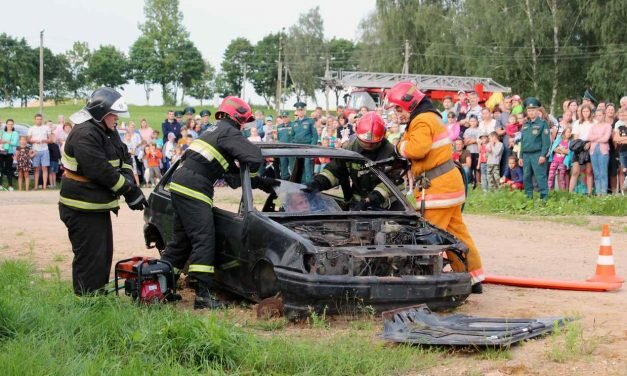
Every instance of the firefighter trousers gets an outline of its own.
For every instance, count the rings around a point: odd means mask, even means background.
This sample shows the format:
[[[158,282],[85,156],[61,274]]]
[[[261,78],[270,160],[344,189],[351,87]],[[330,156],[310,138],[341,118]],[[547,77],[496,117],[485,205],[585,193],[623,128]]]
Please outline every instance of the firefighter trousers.
[[[212,207],[206,203],[183,195],[172,193],[171,200],[174,211],[173,238],[167,245],[161,259],[168,261],[176,268],[182,269],[189,259],[188,273],[199,281],[199,288],[206,289],[211,284],[214,271],[215,249],[215,231]]]
[[[425,210],[425,219],[437,227],[447,231],[462,241],[468,248],[467,260],[468,270],[471,276],[472,285],[478,283],[485,279],[479,252],[463,220],[462,215],[461,205],[449,208],[431,209]],[[449,256],[452,262],[452,268],[456,271],[465,271],[465,267],[461,261],[454,257]]]
[[[92,294],[98,292],[103,292],[108,281],[112,263],[113,249],[113,238],[111,217],[110,212],[85,212],[72,209],[63,205],[59,205],[60,218],[66,225],[74,256],[72,264],[72,272],[73,288],[76,295]]]

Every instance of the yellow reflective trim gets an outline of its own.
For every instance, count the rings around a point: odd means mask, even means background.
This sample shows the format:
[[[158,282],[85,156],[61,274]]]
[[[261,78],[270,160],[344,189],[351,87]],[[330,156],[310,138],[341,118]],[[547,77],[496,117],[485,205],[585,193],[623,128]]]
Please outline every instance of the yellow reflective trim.
[[[205,265],[194,264],[190,264],[188,270],[190,272],[197,272],[210,273],[214,273],[214,268],[213,266]]]
[[[221,153],[217,150],[211,145],[200,139],[195,139],[192,143],[188,148],[202,155],[206,159],[211,162],[215,159],[219,162],[225,171],[228,170],[228,163]]]
[[[384,199],[388,200],[390,196],[390,192],[384,184],[385,183],[381,183],[375,187],[374,190],[380,193]]]
[[[116,168],[120,167],[120,160],[118,159],[114,159],[116,160],[110,160],[108,161],[112,166]]]
[[[337,186],[339,183],[339,179],[338,179],[327,169],[323,169],[320,174],[321,175],[325,177],[330,181],[332,187],[333,186]]]
[[[112,201],[107,203],[92,203],[84,201],[76,200],[63,197],[60,197],[59,202],[67,206],[87,210],[91,210],[114,209],[119,207],[117,200]]]
[[[172,191],[177,192],[181,194],[201,201],[206,203],[211,206],[213,206],[213,202],[211,198],[204,194],[200,192],[191,189],[182,185],[173,182],[169,184],[169,189]]]
[[[231,261],[221,265],[220,268],[220,269],[225,270],[239,266],[240,264],[238,260],[233,260]]]
[[[251,172],[250,175],[251,178],[254,177],[258,176],[258,172]]]
[[[116,183],[111,189],[113,192],[117,192],[123,186],[125,182],[125,178],[121,175],[120,174],[118,180]]]
[[[63,150],[61,161],[63,166],[68,169],[75,172],[78,168],[78,164],[75,158],[72,157],[68,155]]]
[[[121,168],[124,169],[126,169],[133,170],[132,166],[128,164],[124,163],[123,163]]]

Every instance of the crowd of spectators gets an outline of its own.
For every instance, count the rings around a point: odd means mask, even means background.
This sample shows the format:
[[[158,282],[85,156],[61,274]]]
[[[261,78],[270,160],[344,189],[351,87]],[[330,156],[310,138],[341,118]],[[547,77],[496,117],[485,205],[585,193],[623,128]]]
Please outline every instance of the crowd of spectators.
[[[550,189],[597,195],[620,192],[627,187],[627,97],[621,98],[619,107],[609,102],[596,102],[586,97],[580,101],[573,99],[564,102],[559,116],[555,117],[540,109],[541,116],[550,126],[551,145],[546,164]],[[442,102],[442,119],[447,127],[453,150],[453,159],[461,163],[471,188],[487,191],[502,189],[523,189],[523,180],[520,142],[522,125],[527,121],[521,98],[517,95],[505,97],[500,103],[490,107],[480,104],[478,94],[460,91],[455,97],[445,97]],[[210,112],[204,109],[198,116],[193,108],[189,107],[182,111],[168,111],[160,131],[152,128],[146,119],[141,119],[138,129],[133,121],[121,122],[118,127],[119,134],[131,154],[136,183],[149,187],[156,185],[163,173],[180,158],[191,142],[210,126],[209,118]],[[35,189],[55,188],[63,144],[73,125],[59,116],[56,123],[50,120],[44,122],[42,116],[38,114],[34,118],[34,125],[28,129],[28,134],[20,137],[14,128],[14,121],[8,118],[2,126],[0,153],[0,172],[5,179],[8,190],[13,190],[14,169],[18,178],[18,189],[28,190],[30,172],[34,169]],[[340,148],[353,137],[357,118],[369,110],[364,106],[354,114],[340,105],[335,113],[325,113],[320,106],[309,114],[315,123],[319,145],[332,148]],[[287,111],[276,117],[255,111],[255,121],[244,126],[242,131],[252,142],[281,142],[280,132],[293,120]],[[385,113],[382,108],[376,108],[386,121],[386,139],[396,145],[404,133],[405,125],[399,123],[394,112]],[[314,162],[314,171],[319,173],[329,160],[318,157]]]

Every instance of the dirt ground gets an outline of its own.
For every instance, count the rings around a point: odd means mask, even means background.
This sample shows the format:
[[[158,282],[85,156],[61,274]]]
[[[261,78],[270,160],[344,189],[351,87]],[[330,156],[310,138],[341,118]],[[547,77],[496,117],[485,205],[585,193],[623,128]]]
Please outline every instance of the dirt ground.
[[[482,295],[472,295],[457,312],[466,314],[501,317],[534,317],[564,315],[578,315],[583,326],[583,354],[573,356],[565,362],[556,362],[552,352],[567,351],[554,336],[535,340],[511,348],[506,354],[467,354],[452,352],[450,359],[440,366],[428,370],[428,374],[465,375],[589,375],[627,375],[627,288],[612,293],[599,293],[528,289],[491,285],[486,285]],[[594,272],[600,239],[600,231],[593,228],[539,220],[520,221],[488,216],[466,215],[466,221],[480,250],[487,273],[520,276],[550,278],[582,281]],[[3,218],[0,228],[0,260],[14,258],[30,260],[46,275],[58,266],[63,278],[70,279],[72,254],[65,227],[58,217],[58,191],[34,192],[4,192],[0,194],[0,209]],[[143,220],[141,213],[130,211],[124,204],[118,217],[113,219],[115,249],[114,260],[135,255],[157,255],[156,250],[145,250],[142,232]],[[627,233],[623,230],[611,235],[618,275],[627,276]],[[627,218],[595,218],[592,223],[608,222],[617,229],[627,229]],[[237,193],[223,188],[217,195],[228,197],[231,207],[237,200]],[[373,331],[373,339],[382,326],[378,320]],[[251,310],[243,314],[254,316]],[[308,330],[295,327],[289,330]]]

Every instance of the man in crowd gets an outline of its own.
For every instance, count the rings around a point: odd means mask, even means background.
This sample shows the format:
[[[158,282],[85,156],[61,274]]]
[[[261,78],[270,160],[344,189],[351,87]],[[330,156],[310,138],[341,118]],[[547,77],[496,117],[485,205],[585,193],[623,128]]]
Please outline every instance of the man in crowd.
[[[67,138],[62,155],[64,169],[59,202],[60,217],[67,227],[74,255],[72,266],[73,289],[77,295],[92,294],[102,292],[109,279],[113,253],[113,237],[110,210],[117,214],[119,209],[118,198],[123,195],[128,206],[133,210],[143,210],[147,203],[141,190],[135,183],[131,158],[126,147],[122,142],[115,128],[118,116],[128,116],[128,108],[122,96],[116,90],[104,87],[94,91],[86,107],[71,116],[70,120],[76,124]]]
[[[190,119],[193,125],[194,121],[195,108],[193,107],[189,106],[185,108],[184,109],[183,111],[186,117],[185,124],[187,124],[187,123]]]
[[[293,134],[293,130],[291,126],[290,127],[289,115],[287,112],[283,112],[280,118],[282,120],[277,119],[277,141],[281,143],[292,143]],[[285,180],[289,180],[291,171],[291,166],[290,160],[286,157],[280,157],[280,175],[281,179]]]
[[[539,115],[540,102],[537,98],[529,97],[523,102],[526,108],[528,120],[523,126],[521,132],[521,146],[523,165],[523,181],[525,194],[528,198],[532,198],[534,188],[532,176],[536,177],[541,199],[545,200],[548,199],[548,183],[546,159],[551,143],[550,142],[549,126]]]
[[[50,131],[48,127],[43,125],[43,118],[41,114],[36,114],[34,118],[35,122],[34,126],[28,129],[28,142],[32,145],[32,149],[35,153],[35,156],[32,161],[32,165],[34,168],[34,176],[35,190],[39,184],[39,179],[41,173],[43,182],[43,189],[47,189],[48,175],[48,168],[50,165],[50,158],[48,144],[50,141]]]
[[[446,127],[442,122],[440,115],[431,102],[416,86],[409,82],[401,82],[392,87],[386,95],[387,108],[396,110],[400,122],[408,124],[406,132],[396,147],[397,154],[411,162],[411,171],[417,182],[415,193],[416,202],[424,206],[424,217],[432,224],[451,233],[458,238],[468,247],[467,268],[461,261],[450,254],[454,271],[466,271],[470,272],[473,293],[482,293],[481,283],[485,278],[478,249],[468,231],[462,217],[462,205],[465,200],[465,189],[462,176],[452,160],[451,142]]]
[[[167,137],[169,133],[173,133],[176,140],[180,139],[181,135],[181,125],[175,118],[175,113],[173,110],[169,110],[167,114],[167,118],[162,124],[163,143],[167,142]]]
[[[591,107],[593,113],[595,110],[595,103],[597,103],[597,101],[594,97],[589,89],[586,89],[582,98],[582,106],[587,105]]]
[[[389,209],[395,199],[393,195],[377,176],[367,170],[363,170],[361,165],[356,165],[348,161],[334,158],[307,186],[308,190],[315,192],[328,190],[337,186],[342,186],[345,199],[349,204],[351,210],[365,210],[371,208],[382,208]],[[406,162],[396,157],[393,145],[385,137],[385,121],[375,112],[368,112],[359,119],[356,128],[356,137],[345,145],[345,149],[359,153],[373,161],[389,161],[384,163],[388,168],[383,169],[387,175],[395,184],[399,185],[403,183],[403,176],[407,167]],[[348,182],[352,182],[352,186],[348,186]]]
[[[295,113],[296,119],[289,124],[292,129],[292,143],[300,144],[317,145],[318,139],[318,135],[315,126],[314,120],[305,116],[305,111],[306,103],[302,102],[297,102],[294,106],[296,109]],[[313,174],[313,160],[310,158],[304,158],[304,164],[303,173],[301,179],[301,183],[306,183],[311,181]]]
[[[207,128],[211,126],[210,120],[209,118],[211,114],[210,110],[205,109],[200,111],[201,121],[201,132],[204,132]]]
[[[264,163],[260,149],[245,138],[240,129],[242,125],[254,120],[251,109],[247,103],[239,98],[231,96],[224,99],[215,115],[217,123],[209,128],[197,139],[193,141],[183,156],[181,166],[174,173],[169,186],[174,213],[173,238],[168,244],[161,259],[171,262],[173,266],[179,270],[189,261],[188,273],[198,281],[194,309],[217,308],[224,306],[210,291],[213,281],[215,253],[215,232],[212,209],[213,205],[214,183],[225,177],[230,186],[235,187],[239,185],[239,168],[236,164],[235,159],[242,165],[247,164],[253,177],[252,184],[253,188],[260,188],[271,192],[272,186],[277,183],[274,179],[257,177],[256,173]]]
[[[443,110],[441,114],[442,116],[443,122],[448,125],[448,113],[453,112],[453,104],[452,97],[450,96],[445,96],[443,99],[442,104],[444,109]]]

